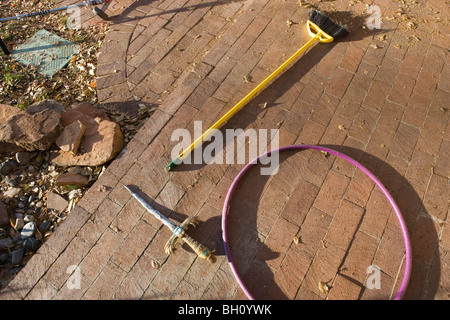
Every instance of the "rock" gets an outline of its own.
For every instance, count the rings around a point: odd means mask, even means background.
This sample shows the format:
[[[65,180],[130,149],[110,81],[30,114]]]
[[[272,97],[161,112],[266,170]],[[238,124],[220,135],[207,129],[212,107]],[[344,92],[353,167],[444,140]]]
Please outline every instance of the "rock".
[[[9,217],[7,205],[0,201],[0,227],[3,227],[8,225],[9,223]]]
[[[32,221],[30,222],[29,222],[22,228],[21,235],[21,239],[25,239],[34,236],[35,233],[37,228],[36,222]]]
[[[53,110],[59,113],[65,112],[64,111],[64,106],[55,100],[51,99],[47,99],[49,100],[45,100],[38,102],[37,102],[28,107],[26,110],[27,113],[33,115],[48,109]]]
[[[0,153],[10,152],[14,152],[22,150],[30,151],[41,150],[47,150],[54,142],[61,132],[63,128],[61,121],[61,114],[53,109],[46,109],[34,114],[30,114],[21,110],[17,111],[18,108],[6,105],[0,104]],[[16,148],[3,150],[2,147],[16,145]]]
[[[20,114],[24,113],[23,112],[22,110],[16,107],[10,106],[11,105],[0,104],[0,126],[9,121],[9,119],[15,115]],[[3,154],[7,154],[18,151],[23,150],[22,148],[18,147],[15,143],[11,142],[4,141],[0,139],[0,153]]]
[[[23,269],[23,266],[19,266],[17,267],[16,267],[9,269],[9,274],[13,275],[18,273],[19,272]]]
[[[25,250],[26,251],[32,251],[36,250],[39,246],[40,242],[34,237],[30,237],[26,239],[25,240],[23,243],[23,247]]]
[[[61,150],[66,152],[70,152],[75,156],[78,152],[82,138],[86,130],[86,127],[78,119],[64,128],[60,136],[56,139],[55,143]]]
[[[1,163],[0,166],[0,175],[5,176],[9,174],[15,170],[19,165],[17,161],[13,159],[7,159],[7,160]]]
[[[54,182],[56,186],[73,185],[82,186],[82,187],[86,186],[89,182],[89,178],[85,176],[77,174],[73,174],[65,173],[58,175],[58,176]]]
[[[49,211],[53,210],[59,213],[64,211],[67,207],[68,203],[67,199],[66,201],[62,196],[53,192],[49,192],[48,194],[47,201],[47,210]]]
[[[40,233],[45,234],[45,233],[49,228],[51,225],[51,221],[49,220],[44,220],[39,226],[38,231],[39,229]]]
[[[13,240],[10,238],[2,238],[4,239],[0,239],[0,249],[7,249],[12,247],[13,245]]]
[[[61,150],[51,153],[51,161],[55,164],[61,166],[96,166],[101,165],[113,159],[121,151],[126,143],[118,125],[109,119],[105,112],[88,103],[83,103],[64,112],[61,116],[62,123],[67,126],[78,120],[87,128],[80,146],[79,154],[77,155]]]
[[[9,259],[9,254],[5,253],[1,254],[0,255],[0,263],[3,264]]]
[[[23,213],[17,212],[17,209],[14,214],[14,217],[17,219],[24,219],[24,215]]]
[[[13,187],[9,189],[5,192],[4,192],[3,196],[6,198],[12,198],[19,194],[21,192],[21,188],[15,187]]]
[[[24,222],[29,223],[27,222],[34,221],[35,221],[35,217],[33,215],[29,214],[27,214],[24,218]]]
[[[18,186],[19,182],[18,183],[17,179],[11,178],[13,177],[6,176],[4,181],[6,181],[4,182],[10,186],[14,187]]]
[[[15,158],[18,163],[22,165],[27,165],[32,159],[34,157],[38,154],[35,152],[20,151],[15,154]]]
[[[20,230],[24,227],[25,223],[25,222],[23,218],[16,218],[15,224],[14,226],[16,230]]]
[[[22,248],[20,248],[13,251],[12,252],[11,264],[14,265],[18,265],[22,261],[24,254],[24,249]]]

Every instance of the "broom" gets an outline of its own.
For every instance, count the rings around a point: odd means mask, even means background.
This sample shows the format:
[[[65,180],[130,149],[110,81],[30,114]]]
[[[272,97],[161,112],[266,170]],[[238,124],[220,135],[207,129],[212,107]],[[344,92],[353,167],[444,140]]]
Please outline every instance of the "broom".
[[[235,114],[252,98],[260,91],[283,70],[307,49],[317,41],[324,43],[329,43],[338,38],[345,36],[349,33],[345,27],[335,22],[320,11],[312,10],[309,14],[309,18],[307,22],[307,29],[311,39],[301,48],[295,53],[264,80],[215,123],[209,128],[197,139],[189,147],[183,151],[165,167],[165,171],[169,171],[181,163],[183,159],[187,157],[189,153],[205,140],[214,130],[218,129]]]

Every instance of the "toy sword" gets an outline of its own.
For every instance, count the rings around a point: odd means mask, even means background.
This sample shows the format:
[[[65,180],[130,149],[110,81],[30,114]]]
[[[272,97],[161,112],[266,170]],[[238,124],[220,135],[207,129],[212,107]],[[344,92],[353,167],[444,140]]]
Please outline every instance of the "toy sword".
[[[168,241],[165,246],[165,251],[168,255],[172,254],[175,248],[174,248],[178,240],[182,240],[190,246],[199,257],[213,263],[216,260],[215,257],[209,249],[186,234],[186,231],[189,225],[196,226],[198,223],[198,219],[195,217],[188,217],[179,227],[174,223],[164,216],[158,211],[153,208],[143,199],[136,193],[131,190],[128,186],[124,185],[124,186],[130,193],[143,207],[171,230],[173,234],[171,238]]]

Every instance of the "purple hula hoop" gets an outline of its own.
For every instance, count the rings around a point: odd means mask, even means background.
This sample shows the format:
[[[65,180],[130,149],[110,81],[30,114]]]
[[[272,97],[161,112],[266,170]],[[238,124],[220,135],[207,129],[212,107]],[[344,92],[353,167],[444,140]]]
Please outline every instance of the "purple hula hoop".
[[[327,152],[343,159],[349,162],[364,172],[381,190],[388,200],[394,210],[401,227],[406,253],[406,262],[404,276],[400,287],[394,299],[399,301],[404,296],[409,282],[412,264],[412,259],[411,246],[406,225],[402,215],[395,201],[383,184],[365,167],[353,159],[343,154],[331,149],[325,147],[313,145],[290,145],[274,150],[265,153],[259,156],[250,162],[241,170],[232,183],[226,196],[222,212],[222,235],[224,246],[228,261],[236,280],[241,288],[249,299],[253,300],[255,299],[243,282],[232,259],[227,233],[227,218],[232,196],[240,180],[246,172],[262,158],[269,155],[274,152],[279,152],[300,149],[309,149]]]

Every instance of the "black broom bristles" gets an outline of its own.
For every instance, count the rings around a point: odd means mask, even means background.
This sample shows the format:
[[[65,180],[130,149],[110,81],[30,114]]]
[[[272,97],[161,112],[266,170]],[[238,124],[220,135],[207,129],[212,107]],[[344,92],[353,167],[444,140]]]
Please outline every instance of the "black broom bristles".
[[[313,9],[309,14],[309,20],[315,24],[323,31],[335,39],[346,36],[349,32],[347,28],[343,26],[338,24],[325,15],[319,11]]]

